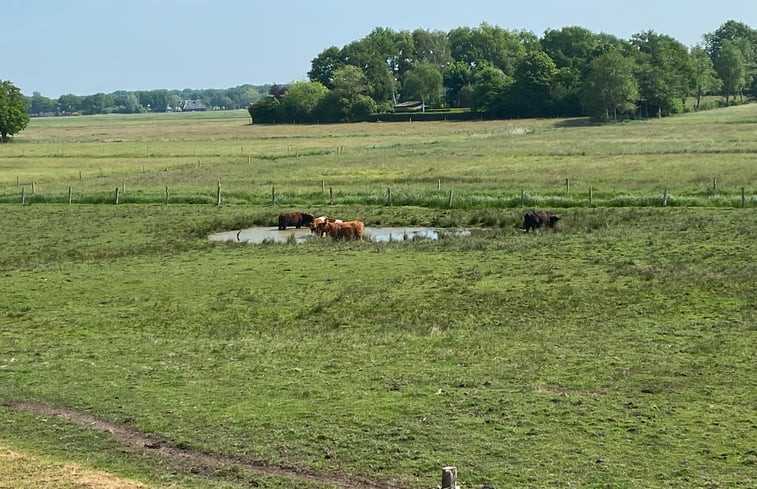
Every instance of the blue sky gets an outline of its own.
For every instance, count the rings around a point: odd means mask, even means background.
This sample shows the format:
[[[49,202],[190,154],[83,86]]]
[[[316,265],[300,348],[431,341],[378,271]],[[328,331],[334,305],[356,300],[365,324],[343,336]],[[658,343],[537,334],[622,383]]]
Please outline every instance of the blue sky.
[[[703,34],[714,31],[727,20],[736,20],[757,29],[757,2],[753,0],[731,0],[723,4],[700,0],[548,0],[514,1],[384,0],[368,2],[357,0],[269,1],[247,0],[0,0],[0,33],[4,43],[0,66],[0,80],[10,80],[27,96],[36,91],[51,98],[70,93],[81,95],[124,90],[227,88],[244,84],[286,83],[306,79],[311,60],[329,46],[341,47],[368,34],[376,27],[404,30],[422,29],[448,31],[457,27],[475,27],[484,22],[510,30],[528,30],[540,37],[546,30],[575,25],[629,39],[635,33],[650,30],[673,37],[689,47],[701,43]]]

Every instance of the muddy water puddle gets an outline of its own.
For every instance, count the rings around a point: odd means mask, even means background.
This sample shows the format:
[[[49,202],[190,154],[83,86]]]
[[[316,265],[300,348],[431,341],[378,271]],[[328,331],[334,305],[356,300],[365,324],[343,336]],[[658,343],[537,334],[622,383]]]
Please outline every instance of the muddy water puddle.
[[[210,235],[209,240],[214,241],[230,241],[260,244],[265,242],[276,243],[296,242],[301,243],[317,238],[310,232],[309,228],[279,230],[274,227],[254,227],[239,230],[227,231]],[[460,236],[468,236],[470,231],[455,229],[439,229],[423,227],[365,227],[365,238],[377,242],[383,242],[409,240],[421,238],[435,240],[447,235]]]

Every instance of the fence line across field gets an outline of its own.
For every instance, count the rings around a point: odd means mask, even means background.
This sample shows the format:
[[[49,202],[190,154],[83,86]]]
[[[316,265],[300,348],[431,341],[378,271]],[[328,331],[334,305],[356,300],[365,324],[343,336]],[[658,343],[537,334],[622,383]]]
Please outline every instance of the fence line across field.
[[[125,180],[115,188],[113,195],[113,204],[123,203],[123,197],[127,195]],[[447,207],[451,209],[457,202],[463,206],[466,202],[465,197],[454,197],[453,191],[451,187],[447,193]],[[386,187],[386,196],[383,201],[384,205],[391,206],[396,202],[396,192],[393,192],[392,187]],[[667,186],[660,192],[659,206],[667,207],[671,195]],[[215,205],[219,206],[223,204],[221,180],[218,178],[215,191]],[[524,189],[520,189],[519,206],[525,206],[534,200]],[[740,197],[737,207],[745,208],[747,203],[746,186],[738,187]],[[590,206],[594,206],[594,187],[589,185],[586,197],[586,203]],[[20,185],[20,201],[23,206],[27,203],[28,197],[25,185]],[[329,186],[327,204],[333,206],[336,202],[333,186]],[[271,187],[270,202],[273,206],[279,203],[276,187]],[[66,200],[69,204],[73,203],[74,190],[72,186],[68,186]],[[170,198],[170,189],[166,184],[163,199],[164,204],[169,204]],[[38,192],[37,181],[31,181],[31,194],[37,196],[42,195]],[[717,194],[717,182],[713,177],[711,190],[713,195]],[[566,194],[570,194],[570,181],[566,178],[565,183]],[[439,180],[437,194],[442,196],[441,187],[441,180]],[[321,180],[321,192],[325,193],[325,181]],[[750,203],[754,201],[754,197],[750,197]],[[578,197],[575,192],[570,195]]]

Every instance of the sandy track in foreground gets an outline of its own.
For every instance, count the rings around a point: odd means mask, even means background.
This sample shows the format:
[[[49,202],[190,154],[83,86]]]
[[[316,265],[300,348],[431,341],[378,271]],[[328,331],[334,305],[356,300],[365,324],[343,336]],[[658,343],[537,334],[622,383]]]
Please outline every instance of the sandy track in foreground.
[[[76,464],[66,464],[55,462],[39,457],[11,450],[0,444],[0,489],[69,489],[73,487],[80,489],[161,489],[154,486],[148,486],[138,482],[122,478],[100,471],[85,468]]]

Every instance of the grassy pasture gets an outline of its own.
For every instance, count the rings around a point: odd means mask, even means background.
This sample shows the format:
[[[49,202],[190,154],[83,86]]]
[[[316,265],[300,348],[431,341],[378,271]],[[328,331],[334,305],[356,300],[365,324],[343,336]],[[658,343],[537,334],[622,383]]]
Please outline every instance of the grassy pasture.
[[[594,206],[661,205],[663,192],[668,189],[668,206],[740,206],[740,187],[745,187],[748,206],[754,206],[755,152],[753,105],[678,117],[676,125],[665,121],[637,122],[616,126],[587,126],[583,120],[548,120],[405,123],[292,126],[249,126],[244,112],[139,116],[112,116],[36,119],[14,144],[0,147],[0,203],[20,202],[20,185],[25,189],[27,202],[67,202],[69,186],[75,203],[112,202],[115,186],[125,190],[119,200],[128,203],[163,203],[167,186],[171,203],[213,203],[219,179],[226,203],[263,205],[271,202],[272,187],[276,189],[277,203],[281,206],[326,203],[330,187],[338,203],[358,205],[383,205],[391,188],[393,204],[446,208],[452,190],[454,208],[512,208],[524,205],[569,207],[588,206],[590,186]]]
[[[756,307],[757,220],[752,199],[744,210],[731,203],[741,185],[753,192],[755,180],[754,106],[689,117],[611,126],[587,126],[576,120],[322,126],[247,126],[242,113],[57,119],[39,120],[11,145],[0,146],[2,196],[16,195],[15,177],[34,179],[42,196],[75,183],[92,192],[126,182],[126,193],[144,192],[125,205],[33,201],[32,205],[1,203],[4,232],[0,234],[0,402],[29,401],[80,410],[172,441],[179,447],[317,473],[344,474],[415,489],[437,486],[442,465],[457,465],[463,487],[754,487]],[[0,406],[0,447],[14,453],[37,454],[42,471],[71,465],[120,475],[153,487],[333,487],[327,482],[267,476],[233,464],[216,472],[184,467],[120,444],[93,429]],[[472,236],[384,243],[312,243],[252,246],[206,241],[208,232],[271,223],[287,201],[317,212],[364,219],[368,225],[413,224],[472,228]],[[542,199],[565,199],[564,178],[574,187],[595,185],[597,194],[641,199],[661,184],[693,201],[692,206],[565,205],[558,231],[526,235],[517,229],[524,209],[501,196],[525,189]],[[441,201],[450,187],[478,203],[470,206],[384,205],[365,196],[382,196],[388,184],[401,192],[435,194],[442,177]],[[160,204],[159,193],[170,176],[178,194],[211,196],[220,177],[228,196],[223,206],[184,203]],[[24,487],[22,470],[0,470],[9,487]],[[334,206],[325,205],[320,179],[339,189]],[[265,201],[275,183],[284,201],[275,206]],[[91,158],[91,169],[79,181],[77,165]],[[719,192],[707,190],[715,175]]]

